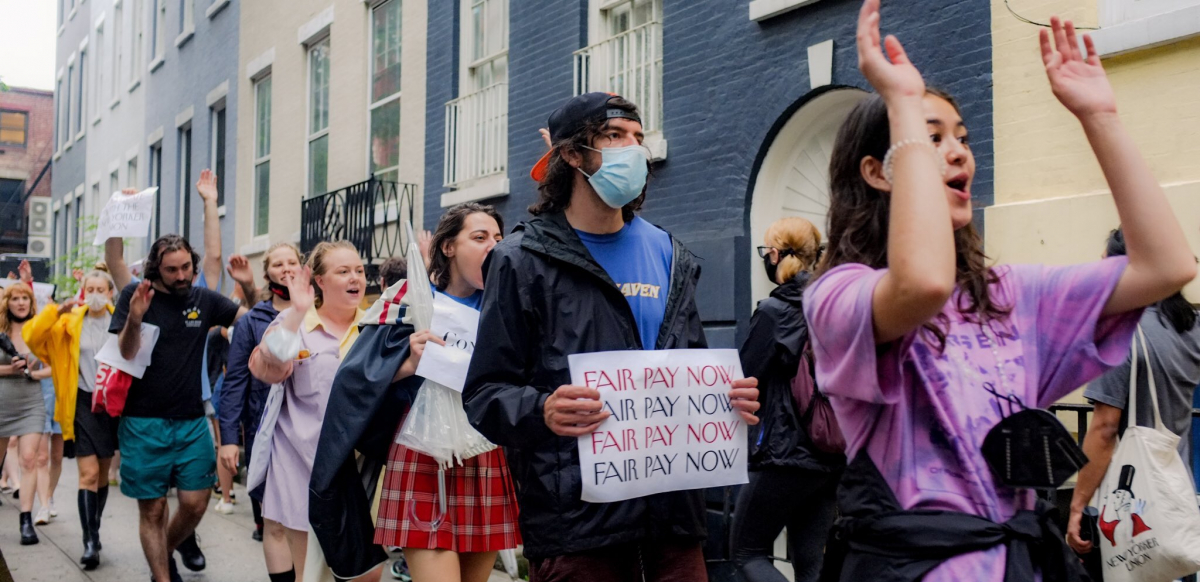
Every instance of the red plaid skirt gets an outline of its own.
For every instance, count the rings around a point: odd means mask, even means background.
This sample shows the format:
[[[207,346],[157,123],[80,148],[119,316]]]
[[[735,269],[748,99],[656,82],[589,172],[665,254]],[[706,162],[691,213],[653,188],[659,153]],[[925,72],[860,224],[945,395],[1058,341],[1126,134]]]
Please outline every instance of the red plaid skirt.
[[[434,533],[428,528],[438,511],[437,463],[433,458],[393,443],[385,473],[374,542],[379,545],[427,549],[442,549],[462,553],[495,551],[517,547],[521,542],[518,526],[518,507],[507,463],[502,451],[498,449],[465,460],[462,466],[455,465],[446,471],[447,507],[443,521]]]

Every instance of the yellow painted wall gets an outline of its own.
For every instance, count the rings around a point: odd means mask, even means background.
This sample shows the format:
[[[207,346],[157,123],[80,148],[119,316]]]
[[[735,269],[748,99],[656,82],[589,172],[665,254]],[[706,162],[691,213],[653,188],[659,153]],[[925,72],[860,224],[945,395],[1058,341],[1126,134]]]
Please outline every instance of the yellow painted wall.
[[[1095,260],[1101,255],[1107,234],[1119,222],[1102,174],[1077,120],[1058,103],[1048,87],[1037,39],[1038,27],[1015,20],[1001,0],[993,0],[995,205],[985,211],[987,253],[998,262],[1066,264]],[[1103,60],[1117,96],[1119,113],[1168,196],[1196,254],[1200,257],[1200,37]],[[1045,22],[1055,13],[1075,20],[1080,26],[1096,24],[1098,0],[1009,0],[1014,9],[1027,18]],[[1184,292],[1194,301],[1200,300],[1200,283],[1194,282]],[[1067,400],[1080,401],[1078,393]]]
[[[247,64],[273,47],[275,52],[272,68],[272,135],[269,233],[267,244],[283,241],[298,241],[302,199],[307,191],[307,50],[298,41],[298,30],[332,4],[335,16],[330,27],[330,97],[328,187],[335,190],[368,179],[367,157],[370,17],[372,3],[359,0],[258,0],[242,4],[239,53],[239,103],[243,104],[238,119],[239,155],[244,157],[238,165],[238,191],[246,194],[237,200],[239,216],[252,217],[254,212],[254,87],[246,72]],[[425,2],[406,2],[402,6],[401,142],[399,180],[417,185],[414,227],[420,228],[423,198],[425,115],[425,58],[427,10]],[[239,221],[236,246],[245,253],[249,246],[265,247],[253,235],[253,219]],[[257,270],[262,262],[251,260]],[[249,253],[253,259],[260,253]]]

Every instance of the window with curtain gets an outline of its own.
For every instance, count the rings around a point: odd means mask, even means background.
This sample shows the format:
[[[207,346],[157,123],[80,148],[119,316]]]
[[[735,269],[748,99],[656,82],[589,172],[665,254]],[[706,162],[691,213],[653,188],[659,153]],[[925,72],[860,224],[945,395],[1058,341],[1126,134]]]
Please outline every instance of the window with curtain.
[[[315,196],[326,192],[328,185],[329,118],[330,64],[330,39],[326,37],[309,48],[308,57],[309,69],[308,162],[308,196]]]
[[[272,80],[269,74],[255,83],[255,132],[254,155],[254,236],[267,235],[269,226],[270,178],[271,130],[271,102]]]

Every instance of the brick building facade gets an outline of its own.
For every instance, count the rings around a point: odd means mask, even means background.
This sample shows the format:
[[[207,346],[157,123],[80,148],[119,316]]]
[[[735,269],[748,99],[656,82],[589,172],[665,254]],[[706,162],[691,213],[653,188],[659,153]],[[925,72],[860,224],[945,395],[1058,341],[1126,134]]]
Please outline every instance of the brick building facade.
[[[51,172],[49,166],[54,150],[54,99],[53,92],[13,87],[8,91],[0,92],[0,252],[27,253],[27,219],[29,208],[29,196],[51,196]],[[45,231],[46,217],[42,216],[40,224]]]

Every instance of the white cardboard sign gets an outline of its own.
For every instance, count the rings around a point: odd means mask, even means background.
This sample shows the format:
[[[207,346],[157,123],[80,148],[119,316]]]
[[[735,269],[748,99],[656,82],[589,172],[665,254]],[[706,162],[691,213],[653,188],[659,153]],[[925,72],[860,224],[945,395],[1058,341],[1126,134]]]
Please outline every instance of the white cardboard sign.
[[[447,343],[445,347],[431,342],[427,343],[416,372],[420,376],[461,393],[464,387],[470,360],[475,347],[479,316],[479,312],[447,297],[442,293],[436,293],[434,299],[434,314],[431,323],[431,330]]]
[[[101,212],[96,231],[95,245],[103,245],[108,238],[116,237],[121,238],[130,237],[143,238],[148,235],[150,222],[153,212],[154,196],[158,188],[152,187],[135,194],[127,195],[119,191],[113,193]]]
[[[604,408],[612,414],[595,432],[578,438],[583,501],[597,503],[612,502],[666,492],[747,483],[747,428],[727,397],[733,381],[743,377],[737,351],[729,349],[696,350],[620,351],[570,355],[571,384],[599,389]]]
[[[105,343],[95,356],[97,361],[125,372],[138,379],[142,378],[146,369],[151,363],[152,352],[159,338],[160,330],[158,326],[142,322],[140,330],[141,334],[140,348],[133,360],[127,360],[121,356],[118,334],[109,333]]]

